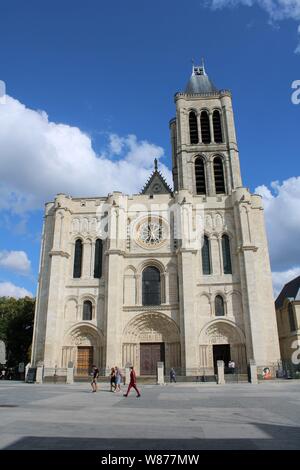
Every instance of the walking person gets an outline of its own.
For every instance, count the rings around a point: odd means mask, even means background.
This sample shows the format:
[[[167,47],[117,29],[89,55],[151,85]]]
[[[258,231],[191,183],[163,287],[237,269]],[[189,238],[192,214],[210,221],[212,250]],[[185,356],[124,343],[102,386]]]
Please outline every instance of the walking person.
[[[235,372],[235,362],[232,360],[230,360],[228,364],[229,372],[230,374],[234,374]]]
[[[132,365],[130,368],[130,380],[126,394],[122,395],[125,397],[127,397],[131,389],[132,388],[134,388],[136,390],[137,394],[136,398],[137,397],[138,399],[141,395],[136,385],[136,374]]]
[[[115,370],[115,392],[117,392],[121,391],[121,385],[122,375],[120,370],[116,365]]]
[[[174,368],[172,367],[170,370],[170,383],[174,382],[175,384],[176,382],[176,373]]]
[[[114,392],[116,389],[116,383],[115,368],[111,368],[110,379],[111,392]]]
[[[97,365],[93,365],[92,368],[92,380],[91,384],[92,388],[92,392],[97,392],[98,387],[97,386],[97,380],[99,376],[99,369],[95,366]]]

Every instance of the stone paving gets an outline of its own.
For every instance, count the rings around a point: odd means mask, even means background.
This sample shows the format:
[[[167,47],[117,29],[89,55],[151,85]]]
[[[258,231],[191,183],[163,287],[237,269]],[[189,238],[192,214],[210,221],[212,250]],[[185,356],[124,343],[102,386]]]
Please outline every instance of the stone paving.
[[[84,449],[111,450],[115,449],[178,450],[227,449],[300,449],[300,379],[299,381],[269,382],[256,385],[246,384],[219,385],[213,384],[187,384],[147,385],[141,386],[142,397],[137,399],[133,390],[128,398],[124,398],[122,394],[110,393],[108,384],[101,384],[98,393],[91,393],[89,384],[78,383],[71,385],[46,384],[40,385],[0,381],[0,449]]]

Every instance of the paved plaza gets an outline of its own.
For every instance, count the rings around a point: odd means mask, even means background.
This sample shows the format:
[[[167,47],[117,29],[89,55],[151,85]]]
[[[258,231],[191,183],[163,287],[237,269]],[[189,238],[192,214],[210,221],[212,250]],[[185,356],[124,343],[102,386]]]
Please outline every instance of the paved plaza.
[[[164,450],[233,449],[300,449],[300,381],[270,382],[256,385],[246,384],[228,384],[224,385],[206,384],[168,384],[164,386],[152,385],[141,386],[142,397],[137,399],[134,392],[126,399],[121,394],[110,393],[108,384],[101,384],[99,393],[91,393],[89,384],[77,383],[73,385],[46,384],[40,385],[1,381],[0,386],[0,449],[130,449]]]

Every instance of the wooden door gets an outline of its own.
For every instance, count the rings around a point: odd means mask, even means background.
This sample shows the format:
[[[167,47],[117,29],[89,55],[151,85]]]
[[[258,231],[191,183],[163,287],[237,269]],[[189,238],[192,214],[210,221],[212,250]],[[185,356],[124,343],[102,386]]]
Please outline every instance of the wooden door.
[[[140,343],[140,375],[156,375],[157,371],[157,362],[164,362],[164,343]]]
[[[88,375],[91,371],[93,363],[93,347],[78,347],[77,354],[77,375],[84,376]]]

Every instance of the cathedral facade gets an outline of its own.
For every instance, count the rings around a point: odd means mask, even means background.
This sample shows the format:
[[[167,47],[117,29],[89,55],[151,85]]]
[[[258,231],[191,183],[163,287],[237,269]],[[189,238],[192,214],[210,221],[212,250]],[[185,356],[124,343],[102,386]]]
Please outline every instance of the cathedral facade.
[[[32,365],[42,362],[47,367],[65,367],[74,363],[75,375],[85,375],[93,363],[106,375],[112,366],[134,365],[138,375],[155,376],[157,362],[164,362],[167,373],[172,366],[183,376],[214,375],[217,360],[234,361],[239,371],[245,373],[250,360],[255,361],[258,367],[269,367],[280,359],[268,248],[261,197],[250,193],[242,184],[232,105],[231,92],[215,88],[202,66],[194,66],[186,90],[175,94],[176,117],[170,121],[172,153],[173,188],[169,187],[155,163],[154,171],[140,194],[128,195],[115,191],[105,197],[80,198],[58,193],[54,201],[46,204],[32,352]]]

